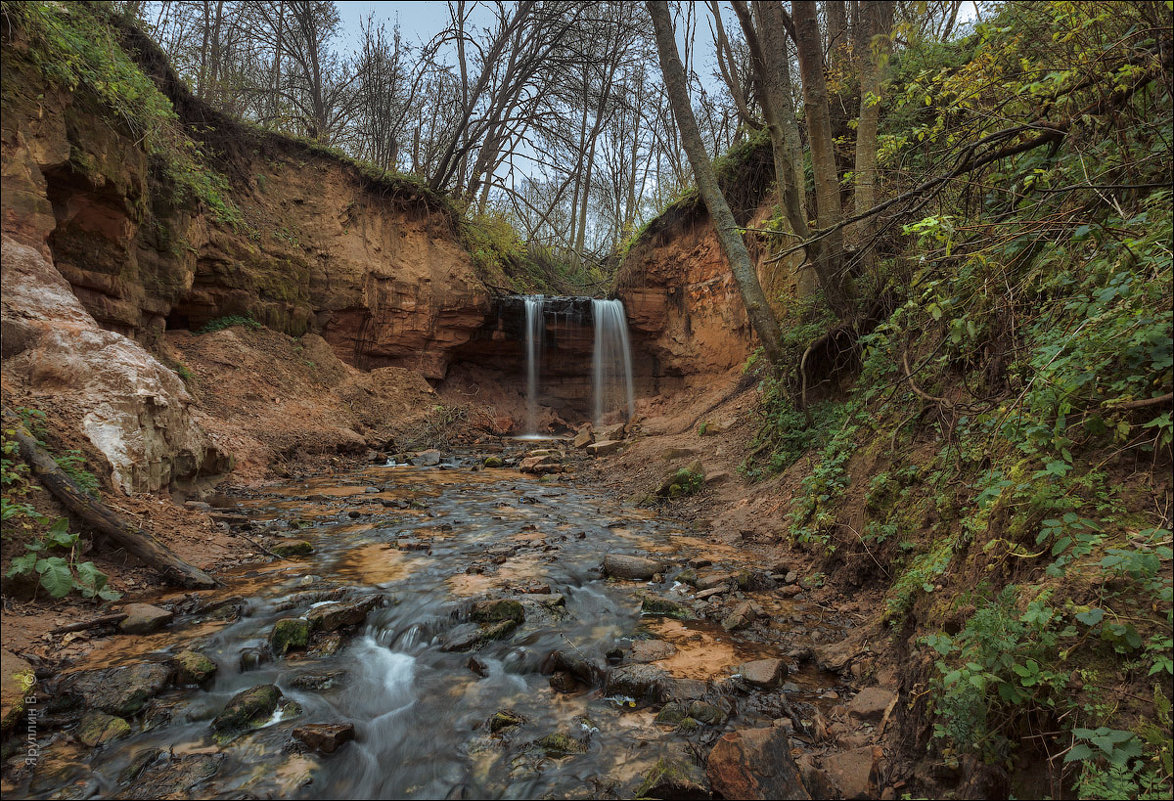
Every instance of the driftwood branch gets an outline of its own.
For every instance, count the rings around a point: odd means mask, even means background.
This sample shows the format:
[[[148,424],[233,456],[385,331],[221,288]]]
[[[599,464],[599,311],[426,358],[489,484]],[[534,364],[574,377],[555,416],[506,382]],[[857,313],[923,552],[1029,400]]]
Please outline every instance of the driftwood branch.
[[[169,583],[188,588],[210,588],[218,585],[215,579],[180,558],[148,532],[127,521],[103,503],[85,494],[62,469],[12,413],[4,412],[5,421],[11,426],[22,457],[29,466],[34,476],[77,518],[162,575]]]
[[[60,634],[83,631],[108,626],[116,625],[128,617],[128,613],[114,613],[87,620],[60,626],[55,628],[50,631],[51,634]]]

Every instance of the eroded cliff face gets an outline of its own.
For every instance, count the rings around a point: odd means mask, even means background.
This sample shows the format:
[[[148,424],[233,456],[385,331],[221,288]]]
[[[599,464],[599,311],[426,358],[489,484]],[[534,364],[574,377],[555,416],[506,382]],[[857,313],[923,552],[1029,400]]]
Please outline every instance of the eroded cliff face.
[[[178,480],[225,470],[231,450],[220,451],[203,432],[183,381],[159,359],[173,351],[165,337],[176,331],[196,330],[214,318],[241,314],[287,335],[319,334],[337,359],[361,369],[405,368],[433,380],[444,379],[454,352],[484,325],[491,301],[457,235],[453,218],[424,194],[364,176],[354,166],[301,143],[263,134],[201,108],[191,96],[173,96],[179,115],[208,114],[196,128],[215,140],[201,143],[216,169],[228,178],[239,219],[230,221],[182,196],[140,144],[142,139],[83,91],[74,93],[54,84],[33,64],[19,40],[5,42],[3,119],[0,129],[3,181],[4,382],[6,399],[70,406],[69,415],[109,465],[113,484],[128,492],[157,490]]]
[[[641,394],[667,394],[684,387],[697,386],[744,363],[757,344],[742,299],[704,206],[700,205],[669,212],[654,221],[626,255],[617,280],[616,293],[627,309],[635,354],[636,380]],[[795,292],[795,260],[771,263],[766,260],[766,251],[755,238],[747,237],[747,244],[766,294],[773,301]],[[740,223],[759,228],[770,215],[770,198],[758,191],[759,205],[738,215]]]

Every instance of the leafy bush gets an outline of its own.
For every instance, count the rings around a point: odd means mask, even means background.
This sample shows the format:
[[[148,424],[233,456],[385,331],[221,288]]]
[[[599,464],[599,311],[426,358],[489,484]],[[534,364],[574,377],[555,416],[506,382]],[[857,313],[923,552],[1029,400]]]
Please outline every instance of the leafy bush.
[[[68,531],[68,521],[63,517],[54,523],[43,537],[25,545],[26,553],[13,559],[10,567],[5,575],[9,578],[37,576],[39,585],[48,591],[53,598],[62,598],[76,590],[86,599],[96,598],[109,601],[119,599],[121,594],[107,586],[108,576],[89,561],[77,562],[79,536]]]

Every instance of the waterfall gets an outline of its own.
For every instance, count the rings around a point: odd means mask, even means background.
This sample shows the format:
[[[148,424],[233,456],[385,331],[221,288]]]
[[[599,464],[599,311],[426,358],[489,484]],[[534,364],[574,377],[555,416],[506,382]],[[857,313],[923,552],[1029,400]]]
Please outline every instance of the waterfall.
[[[537,435],[538,376],[540,352],[544,330],[544,320],[543,315],[544,295],[525,296],[525,308],[526,324],[525,337],[527,380],[526,434]]]
[[[593,378],[594,412],[595,424],[600,424],[605,414],[620,405],[621,380],[626,412],[629,419],[635,414],[635,407],[631,353],[625,311],[621,301],[593,299],[592,304],[594,324]]]

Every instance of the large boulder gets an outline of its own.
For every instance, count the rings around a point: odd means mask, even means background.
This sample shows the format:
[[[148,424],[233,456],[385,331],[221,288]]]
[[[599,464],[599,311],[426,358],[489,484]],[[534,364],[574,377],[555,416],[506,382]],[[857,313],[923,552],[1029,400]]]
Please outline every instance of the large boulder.
[[[611,695],[626,696],[638,701],[658,701],[664,696],[670,675],[664,669],[647,664],[630,664],[614,668],[608,675],[606,685],[606,694]]]
[[[705,771],[691,759],[683,755],[675,757],[665,757],[659,760],[646,775],[644,780],[635,793],[635,798],[672,799],[707,799],[711,797]]]
[[[707,759],[706,772],[713,791],[725,799],[811,799],[801,780],[798,768],[790,753],[790,745],[785,732],[781,728],[740,729],[723,735],[714,746]]]
[[[261,727],[271,718],[282,698],[282,693],[275,685],[265,684],[244,690],[233,696],[222,711],[213,719],[211,726],[218,740],[224,742],[247,730]]]
[[[4,235],[2,246],[3,297],[0,318],[3,330],[5,383],[14,380],[30,395],[29,403],[34,406],[38,395],[52,395],[55,407],[70,409],[84,435],[108,463],[114,484],[127,493],[159,490],[175,480],[213,475],[228,468],[227,460],[216,449],[188,411],[193,401],[182,380],[130,337],[100,327],[78,299],[69,283],[45,255]]]

